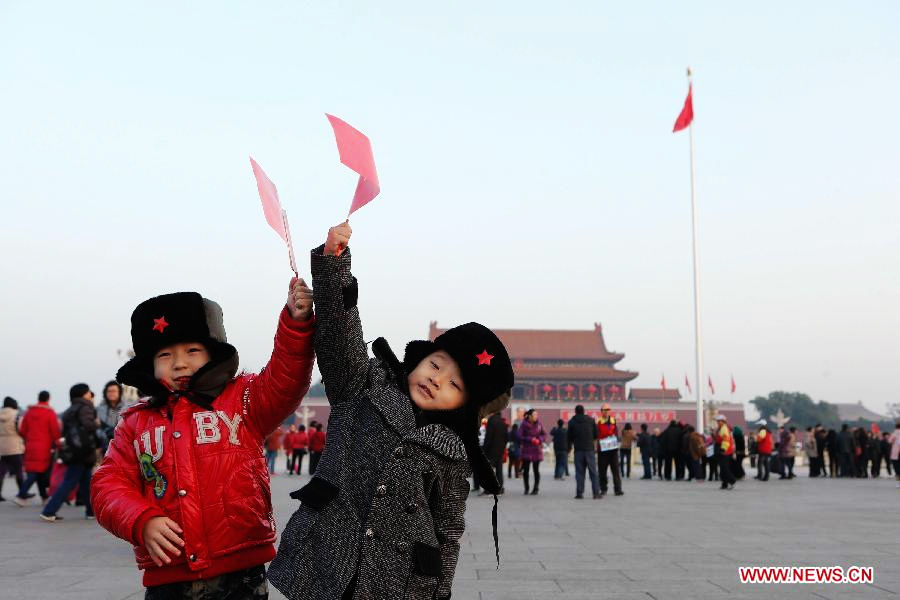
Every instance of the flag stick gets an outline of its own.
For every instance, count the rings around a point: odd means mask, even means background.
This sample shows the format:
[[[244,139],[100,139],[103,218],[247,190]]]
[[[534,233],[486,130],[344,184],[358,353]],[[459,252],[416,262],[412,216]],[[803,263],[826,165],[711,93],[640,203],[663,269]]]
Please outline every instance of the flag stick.
[[[702,367],[702,359],[700,301],[700,278],[698,262],[698,213],[696,201],[695,183],[693,124],[693,118],[689,126],[690,150],[690,169],[692,221],[692,235],[694,311],[695,357],[695,380],[698,384],[695,389],[696,403],[697,431],[704,432],[704,420],[703,407],[701,379]],[[687,68],[687,76],[690,90],[692,83],[692,75],[690,67]]]
[[[289,255],[290,265],[295,274],[295,277],[299,278],[298,270],[297,270],[293,247],[291,238],[290,229],[288,224],[286,210],[282,209],[282,218]]]

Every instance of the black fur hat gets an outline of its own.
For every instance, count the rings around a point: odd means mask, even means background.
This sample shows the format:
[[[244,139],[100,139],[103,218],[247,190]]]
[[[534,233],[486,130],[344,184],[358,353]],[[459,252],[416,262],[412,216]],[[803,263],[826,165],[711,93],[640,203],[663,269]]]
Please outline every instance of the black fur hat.
[[[193,375],[190,389],[210,401],[220,393],[225,383],[233,377],[238,368],[238,357],[236,349],[227,342],[224,326],[222,309],[219,305],[195,292],[179,292],[150,298],[137,306],[131,316],[131,334],[135,356],[118,371],[116,379],[120,383],[137,387],[143,394],[166,397],[169,392],[154,378],[153,357],[160,349],[177,343],[196,342],[203,343],[210,355],[210,362]]]
[[[447,330],[433,341],[423,340],[411,341],[406,348],[404,358],[404,367],[408,374],[429,354],[441,350],[447,352],[459,366],[468,396],[468,403],[478,408],[479,418],[505,408],[514,380],[513,368],[505,346],[491,330],[479,323],[472,322]]]

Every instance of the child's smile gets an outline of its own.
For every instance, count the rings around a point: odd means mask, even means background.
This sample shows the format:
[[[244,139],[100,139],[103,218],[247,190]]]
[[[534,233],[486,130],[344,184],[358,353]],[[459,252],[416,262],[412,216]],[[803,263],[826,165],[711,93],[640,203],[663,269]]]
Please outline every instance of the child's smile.
[[[195,373],[210,360],[209,354],[204,345],[199,343],[178,343],[160,349],[154,356],[154,377],[171,390],[184,390],[188,387],[191,376]]]

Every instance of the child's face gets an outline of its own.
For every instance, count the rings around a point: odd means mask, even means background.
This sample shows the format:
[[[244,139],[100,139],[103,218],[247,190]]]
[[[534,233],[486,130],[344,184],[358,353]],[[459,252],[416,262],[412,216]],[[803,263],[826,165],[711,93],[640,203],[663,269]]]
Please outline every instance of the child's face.
[[[414,403],[423,410],[453,410],[465,404],[467,397],[459,367],[455,361],[444,351],[439,351],[431,354],[421,361],[408,376],[409,392]]]
[[[183,390],[187,388],[191,376],[210,360],[209,353],[202,343],[178,343],[161,349],[154,356],[154,377],[171,390]]]

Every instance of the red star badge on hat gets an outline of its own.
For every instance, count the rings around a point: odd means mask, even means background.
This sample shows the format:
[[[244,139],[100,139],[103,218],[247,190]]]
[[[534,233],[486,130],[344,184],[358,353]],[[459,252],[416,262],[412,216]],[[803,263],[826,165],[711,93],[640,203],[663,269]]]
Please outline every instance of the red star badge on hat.
[[[476,355],[476,357],[478,360],[478,366],[485,365],[491,365],[491,360],[495,357],[489,354],[486,349],[480,354]]]
[[[153,331],[158,331],[163,334],[165,328],[169,326],[169,323],[167,323],[164,316],[157,319],[153,319],[154,322]]]

